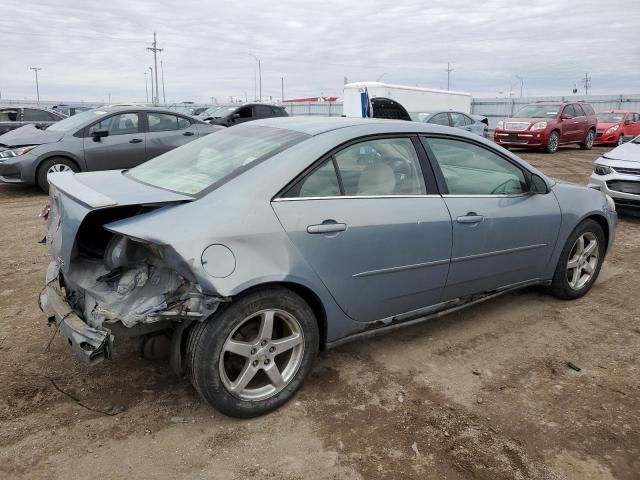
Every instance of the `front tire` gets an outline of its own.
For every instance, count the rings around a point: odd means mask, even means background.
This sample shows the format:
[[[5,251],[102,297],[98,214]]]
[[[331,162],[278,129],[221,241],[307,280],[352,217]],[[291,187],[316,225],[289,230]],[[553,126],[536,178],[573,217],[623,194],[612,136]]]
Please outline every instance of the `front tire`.
[[[592,149],[594,143],[595,137],[595,132],[593,129],[589,129],[585,138],[584,142],[579,145],[581,149],[585,150],[589,150]]]
[[[569,237],[560,256],[550,289],[554,296],[564,299],[575,299],[584,296],[591,288],[595,282],[600,271],[604,258],[606,246],[605,236],[601,226],[595,220],[586,220],[579,224]]]
[[[560,142],[560,136],[558,132],[557,131],[553,131],[549,136],[545,149],[546,153],[554,153],[558,150]]]
[[[37,171],[36,178],[36,182],[38,186],[43,192],[48,193],[49,189],[49,184],[47,178],[48,173],[61,172],[78,172],[78,167],[72,160],[62,157],[52,157],[42,162]]]
[[[277,409],[293,397],[312,368],[319,349],[319,332],[315,315],[309,306],[300,296],[288,289],[280,287],[268,287],[250,293],[225,306],[209,320],[194,327],[190,333],[187,346],[186,361],[188,375],[195,388],[208,403],[226,415],[242,418],[248,418],[263,415]]]

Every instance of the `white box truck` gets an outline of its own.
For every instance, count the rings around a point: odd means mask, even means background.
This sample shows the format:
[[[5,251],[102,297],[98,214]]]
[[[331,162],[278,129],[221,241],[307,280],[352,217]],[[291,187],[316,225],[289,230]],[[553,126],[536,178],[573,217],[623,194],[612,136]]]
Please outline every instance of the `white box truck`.
[[[369,101],[375,98],[386,98],[398,103],[413,117],[413,114],[440,111],[457,111],[469,114],[471,110],[471,94],[467,93],[398,85],[394,85],[377,82],[357,82],[344,85],[343,96],[343,115],[347,117],[367,117],[367,93]]]

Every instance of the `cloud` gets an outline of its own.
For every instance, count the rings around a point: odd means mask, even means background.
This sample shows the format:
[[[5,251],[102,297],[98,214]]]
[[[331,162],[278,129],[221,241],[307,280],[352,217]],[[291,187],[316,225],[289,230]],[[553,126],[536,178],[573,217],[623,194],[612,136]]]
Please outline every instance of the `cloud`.
[[[421,0],[344,2],[339,0],[268,2],[252,0],[232,2],[186,0],[171,2],[113,0],[98,4],[75,0],[56,1],[50,0],[5,0],[0,27],[3,48],[0,88],[3,98],[34,98],[33,65],[44,68],[40,73],[42,99],[104,101],[110,93],[113,101],[145,101],[145,71],[154,64],[151,53],[146,50],[157,30],[168,102],[226,100],[231,96],[253,98],[257,66],[252,54],[261,59],[263,97],[281,97],[280,77],[284,78],[286,97],[340,94],[344,76],[351,81],[373,80],[383,74],[385,82],[446,88],[446,64],[452,62],[452,89],[470,92],[476,96],[495,96],[499,90],[520,89],[515,74],[525,78],[525,94],[568,94],[588,70],[592,77],[592,93],[632,93],[640,91],[637,63],[640,44],[636,40],[636,27],[640,22],[637,0],[619,0],[614,10],[598,2],[541,0],[525,4],[511,0],[438,0],[427,2]]]

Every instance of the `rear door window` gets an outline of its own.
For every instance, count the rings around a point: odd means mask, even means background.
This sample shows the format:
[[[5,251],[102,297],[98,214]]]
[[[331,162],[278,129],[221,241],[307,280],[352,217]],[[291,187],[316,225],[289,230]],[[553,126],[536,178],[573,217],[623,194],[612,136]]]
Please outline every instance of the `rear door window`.
[[[583,116],[585,115],[582,108],[579,104],[574,104],[573,107],[575,112],[575,116]]]
[[[466,117],[462,114],[457,112],[452,112],[448,114],[451,118],[451,126],[456,127],[463,127],[466,125],[464,117]]]
[[[344,195],[351,196],[426,195],[426,188],[418,157],[410,138],[389,138],[387,139],[371,139],[356,143],[338,152],[313,171],[294,184],[286,193],[284,197],[319,197]]]
[[[262,105],[258,105],[254,108],[256,108],[256,116],[259,118],[269,118],[273,116],[274,116],[274,114],[271,108],[267,106]]]
[[[149,132],[156,132],[171,131],[178,130],[178,117],[172,114],[158,113],[147,113],[147,119]]]

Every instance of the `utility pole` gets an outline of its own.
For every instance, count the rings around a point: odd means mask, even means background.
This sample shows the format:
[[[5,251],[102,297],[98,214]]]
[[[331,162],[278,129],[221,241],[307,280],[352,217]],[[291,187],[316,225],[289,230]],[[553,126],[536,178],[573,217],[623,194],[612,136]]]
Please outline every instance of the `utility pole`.
[[[147,104],[149,103],[148,86],[147,73],[146,69],[144,72],[145,80],[146,102]]]
[[[37,103],[38,105],[40,100],[39,93],[38,72],[38,71],[43,69],[39,67],[29,67],[30,69],[34,71],[35,75],[36,88],[37,94]]]
[[[157,70],[157,53],[164,50],[157,47],[156,32],[154,32],[154,39],[151,47],[147,47],[147,50],[152,51],[154,55],[155,82],[156,91],[155,92],[155,98],[153,92],[153,79],[152,82],[152,90],[153,104],[157,106],[159,102],[158,79]]]
[[[590,77],[588,72],[585,72],[585,76],[583,80],[585,91],[585,96],[588,96],[588,91],[590,87],[591,77]]]
[[[263,100],[262,99],[262,89],[261,70],[261,64],[260,60],[257,56],[253,54],[248,54],[251,56],[255,59],[258,65],[258,69],[259,89],[259,101]]]
[[[162,83],[163,101],[163,105],[167,106],[166,105],[166,99],[165,90],[164,75],[163,62],[162,60],[160,61],[161,67],[161,77]]]
[[[450,75],[453,70],[454,72],[454,69],[452,69],[449,62],[447,64],[447,69],[445,70],[447,73],[447,90],[450,90]]]
[[[152,102],[151,102],[155,107],[156,103],[154,97],[154,89],[153,72],[153,68],[151,67],[149,67],[150,74],[151,94],[151,98]]]
[[[284,104],[284,79],[285,78],[281,77],[281,91],[282,101]]]

